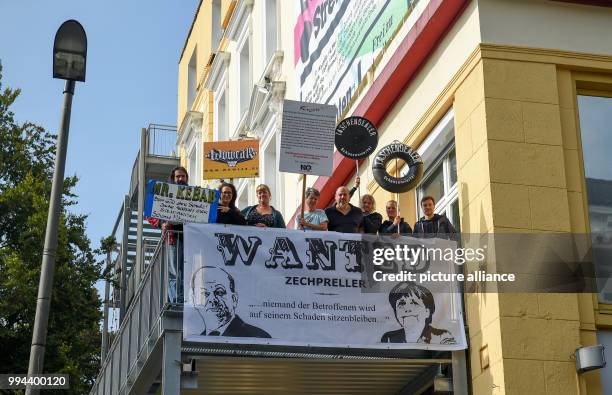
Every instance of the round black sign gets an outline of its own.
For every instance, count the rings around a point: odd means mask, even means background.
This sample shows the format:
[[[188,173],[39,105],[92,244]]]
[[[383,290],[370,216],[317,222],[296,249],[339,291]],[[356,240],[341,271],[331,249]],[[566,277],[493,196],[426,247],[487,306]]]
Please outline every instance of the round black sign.
[[[381,187],[387,191],[397,193],[403,193],[417,186],[423,175],[424,167],[422,159],[419,154],[406,144],[395,142],[381,149],[373,160],[372,170],[375,180]],[[389,174],[386,169],[388,162],[396,158],[405,161],[408,167],[408,173],[401,177],[395,177]]]
[[[335,135],[335,146],[342,155],[351,159],[362,159],[366,158],[373,153],[376,148],[378,141],[378,133],[376,128],[370,121],[365,118],[357,116],[351,116],[341,121],[336,128]]]

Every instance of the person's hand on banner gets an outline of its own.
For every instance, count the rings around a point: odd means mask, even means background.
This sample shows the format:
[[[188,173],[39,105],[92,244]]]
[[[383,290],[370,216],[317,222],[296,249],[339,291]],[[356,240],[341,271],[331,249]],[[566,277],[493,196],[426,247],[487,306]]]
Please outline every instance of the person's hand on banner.
[[[261,227],[265,228],[268,226],[262,223],[256,223],[255,226],[257,227]]]
[[[355,179],[355,188],[359,188],[360,184],[360,178],[358,175]]]

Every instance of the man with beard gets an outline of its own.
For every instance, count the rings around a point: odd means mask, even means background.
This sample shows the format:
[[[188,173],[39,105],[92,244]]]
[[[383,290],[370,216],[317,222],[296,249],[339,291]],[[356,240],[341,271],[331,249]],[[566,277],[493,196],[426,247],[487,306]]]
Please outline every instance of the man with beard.
[[[166,238],[164,243],[166,261],[168,264],[168,300],[172,303],[183,303],[183,233],[183,224],[169,221],[160,221],[159,219],[150,217],[146,220],[155,227],[161,227]],[[186,168],[179,166],[172,169],[168,178],[168,182],[180,185],[188,185],[188,174]]]
[[[448,330],[435,328],[431,325],[435,307],[434,298],[432,294],[427,288],[412,282],[402,282],[395,286],[391,291],[389,295],[389,301],[393,309],[397,321],[402,328],[384,333],[381,339],[381,343],[416,343],[439,344],[455,344],[456,342],[453,336]]]
[[[194,307],[204,322],[204,330],[201,335],[208,336],[248,337],[259,338],[272,338],[267,332],[243,321],[235,312],[238,302],[238,295],[235,288],[235,282],[232,276],[221,268],[210,266],[204,266],[194,272],[191,283]]]
[[[350,195],[348,188],[346,186],[342,186],[337,189],[335,196],[335,204],[325,210],[326,215],[329,219],[328,230],[345,233],[359,233],[359,229],[363,222],[363,213],[361,209],[352,205],[349,203]]]

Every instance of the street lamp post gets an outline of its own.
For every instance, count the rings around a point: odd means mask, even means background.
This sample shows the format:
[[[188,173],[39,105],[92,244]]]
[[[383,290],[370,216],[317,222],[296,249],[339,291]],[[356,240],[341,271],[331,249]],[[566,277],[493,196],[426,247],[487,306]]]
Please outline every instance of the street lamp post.
[[[85,32],[81,24],[74,20],[68,20],[61,25],[55,36],[53,52],[53,77],[66,80],[62,113],[56,148],[55,166],[52,184],[41,270],[28,371],[28,375],[37,375],[42,373],[43,369],[51,295],[58,240],[58,226],[61,204],[67,145],[72,103],[76,81],[85,81],[87,46],[87,40]],[[27,386],[26,394],[36,394],[40,391]]]

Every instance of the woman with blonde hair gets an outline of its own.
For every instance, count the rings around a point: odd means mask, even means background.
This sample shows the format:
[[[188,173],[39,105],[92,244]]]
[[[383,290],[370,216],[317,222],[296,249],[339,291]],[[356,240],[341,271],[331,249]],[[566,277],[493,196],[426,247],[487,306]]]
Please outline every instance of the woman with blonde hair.
[[[259,204],[247,207],[242,210],[242,213],[246,220],[246,225],[261,227],[286,228],[285,222],[282,214],[270,205],[271,192],[269,187],[265,184],[261,184],[256,187],[256,192]]]
[[[373,234],[377,233],[381,225],[383,220],[382,215],[375,211],[376,204],[375,200],[373,196],[369,194],[365,194],[361,196],[360,206],[363,212],[364,217],[362,224],[362,229],[363,233]]]

